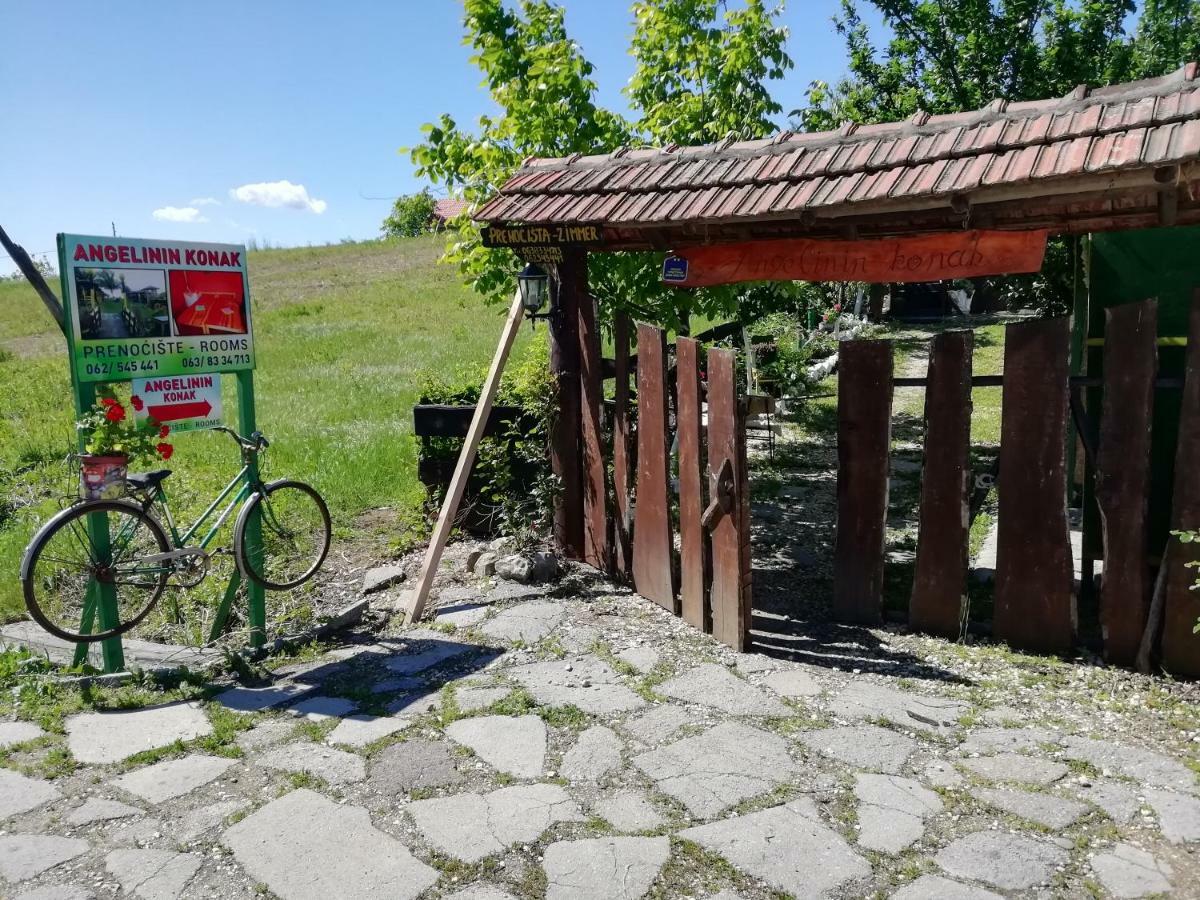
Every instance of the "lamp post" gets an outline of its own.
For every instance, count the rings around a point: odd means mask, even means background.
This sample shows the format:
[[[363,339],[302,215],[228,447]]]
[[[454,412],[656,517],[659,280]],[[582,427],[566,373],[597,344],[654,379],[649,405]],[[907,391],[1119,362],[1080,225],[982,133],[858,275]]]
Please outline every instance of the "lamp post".
[[[549,319],[557,313],[556,305],[552,303],[549,311],[545,313],[539,312],[546,302],[549,293],[549,276],[542,268],[530,262],[517,275],[518,284],[522,304],[527,316],[531,322],[541,319]]]

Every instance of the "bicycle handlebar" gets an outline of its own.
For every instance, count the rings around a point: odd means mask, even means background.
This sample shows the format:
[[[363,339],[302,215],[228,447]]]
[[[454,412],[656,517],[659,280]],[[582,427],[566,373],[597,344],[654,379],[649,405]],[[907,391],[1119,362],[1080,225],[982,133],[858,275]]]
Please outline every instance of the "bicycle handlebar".
[[[239,445],[242,449],[247,450],[257,451],[265,449],[269,446],[269,442],[265,436],[259,431],[253,432],[248,438],[244,437],[234,430],[225,426],[216,426],[210,430],[226,433],[231,436]]]

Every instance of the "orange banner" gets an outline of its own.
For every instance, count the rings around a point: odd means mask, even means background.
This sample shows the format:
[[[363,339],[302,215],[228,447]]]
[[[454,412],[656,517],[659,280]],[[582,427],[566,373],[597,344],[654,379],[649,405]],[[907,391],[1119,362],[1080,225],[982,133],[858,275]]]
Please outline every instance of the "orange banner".
[[[703,287],[750,281],[783,280],[826,282],[852,281],[878,283],[923,282],[991,275],[1029,273],[1041,270],[1048,231],[990,231],[974,230],[903,238],[849,241],[795,239],[769,240],[689,248],[665,259],[662,278],[665,283],[682,287]]]

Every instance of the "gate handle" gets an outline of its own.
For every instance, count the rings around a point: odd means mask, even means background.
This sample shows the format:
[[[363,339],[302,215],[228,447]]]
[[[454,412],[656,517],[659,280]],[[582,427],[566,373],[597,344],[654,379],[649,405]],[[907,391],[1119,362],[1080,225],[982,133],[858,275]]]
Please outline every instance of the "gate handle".
[[[733,468],[731,460],[726,456],[715,479],[713,491],[713,499],[703,513],[701,523],[704,528],[711,531],[719,520],[721,516],[731,514],[734,508],[734,485]]]

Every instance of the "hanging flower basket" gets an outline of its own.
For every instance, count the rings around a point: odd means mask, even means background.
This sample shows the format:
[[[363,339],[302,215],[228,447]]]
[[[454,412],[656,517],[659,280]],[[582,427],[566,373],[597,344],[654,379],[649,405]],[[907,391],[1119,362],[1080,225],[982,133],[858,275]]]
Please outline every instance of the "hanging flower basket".
[[[81,495],[86,500],[116,499],[124,495],[129,458],[123,454],[100,455],[96,454],[86,454],[80,457],[81,465]]]

